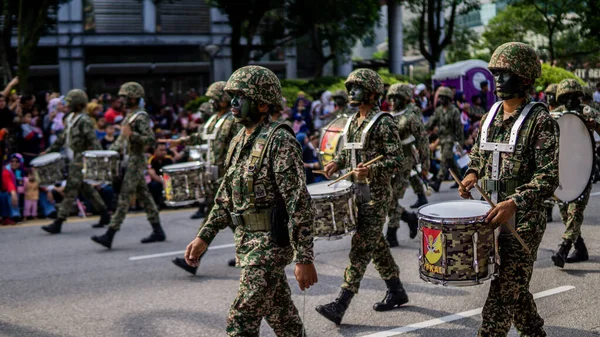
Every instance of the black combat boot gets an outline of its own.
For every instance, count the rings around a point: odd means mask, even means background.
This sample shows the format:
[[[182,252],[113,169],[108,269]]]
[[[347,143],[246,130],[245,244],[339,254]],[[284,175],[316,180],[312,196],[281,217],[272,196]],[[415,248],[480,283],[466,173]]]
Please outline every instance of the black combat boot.
[[[100,218],[99,223],[92,225],[92,228],[103,228],[104,226],[109,224],[111,219],[109,214],[108,211],[105,210],[100,216]]]
[[[388,226],[386,235],[386,239],[390,247],[395,247],[399,246],[399,243],[397,239],[397,234],[398,228],[393,228]]]
[[[385,281],[388,288],[385,296],[383,300],[374,304],[373,309],[376,311],[388,311],[407,303],[409,300],[406,292],[399,278],[396,277]]]
[[[57,234],[61,233],[61,231],[62,225],[64,221],[63,219],[59,219],[57,218],[52,224],[45,226],[41,227],[43,230],[51,234]]]
[[[586,261],[590,258],[589,257],[587,249],[583,239],[580,235],[579,238],[575,241],[574,246],[574,251],[570,254],[566,260],[567,263],[574,263]]]
[[[194,220],[204,218],[205,216],[204,207],[205,209],[205,204],[200,204],[198,211],[193,214],[190,218]]]
[[[196,273],[199,267],[195,267],[188,265],[184,258],[175,258],[175,259],[171,261],[177,266],[190,273],[194,275],[196,275]],[[203,253],[200,257],[198,262],[200,265],[200,262],[205,253]]]
[[[109,249],[111,249],[112,243],[116,232],[113,228],[109,228],[106,233],[100,236],[93,236],[92,235],[91,240]]]
[[[551,257],[553,262],[554,262],[555,266],[562,268],[563,268],[570,250],[571,250],[572,245],[572,241],[570,240],[563,240],[563,241],[559,246],[557,252]]]
[[[437,178],[434,178],[429,186],[436,192],[440,192],[439,191],[442,181]]]
[[[418,208],[428,203],[428,201],[427,197],[423,194],[420,193],[416,196],[418,196],[418,199],[415,204],[411,205],[410,208]]]
[[[236,260],[234,257],[232,260],[231,258],[228,262],[228,266],[233,267],[237,266],[236,265]]]
[[[413,212],[410,212],[404,211],[401,216],[401,220],[407,223],[409,228],[409,235],[411,239],[415,238],[417,234],[418,226],[418,219],[417,215]]]
[[[153,223],[155,224],[151,224],[153,231],[149,236],[142,239],[141,238],[141,243],[161,242],[166,240],[166,236],[162,228],[160,223]]]
[[[547,218],[547,223],[549,223],[553,222],[553,209],[552,207],[548,207],[546,208]]]
[[[323,316],[337,325],[340,325],[343,317],[354,295],[350,290],[342,288],[338,296],[334,302],[329,303],[325,305],[320,305],[316,307],[316,311]]]

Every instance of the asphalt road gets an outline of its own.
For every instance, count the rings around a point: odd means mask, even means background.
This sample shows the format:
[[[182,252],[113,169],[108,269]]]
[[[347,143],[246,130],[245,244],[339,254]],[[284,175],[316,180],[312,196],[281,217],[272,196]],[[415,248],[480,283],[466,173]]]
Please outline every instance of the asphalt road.
[[[109,251],[90,241],[89,237],[104,231],[90,228],[94,219],[73,219],[63,226],[63,234],[52,236],[41,231],[39,222],[20,226],[0,228],[0,336],[71,337],[120,336],[225,336],[225,322],[229,306],[237,293],[239,270],[227,266],[227,260],[233,257],[232,234],[228,229],[219,234],[203,261],[197,277],[191,276],[173,265],[170,260],[185,248],[196,232],[199,222],[188,219],[193,210],[182,210],[160,214],[168,236],[167,242],[143,245],[138,242],[151,231],[150,227],[142,214],[130,215],[115,238],[113,249]],[[335,326],[317,314],[313,307],[332,301],[337,295],[350,248],[350,237],[335,241],[318,241],[315,246],[319,283],[304,294],[298,289],[291,266],[286,269],[295,302],[304,318],[309,336],[469,336],[475,336],[482,318],[477,310],[483,306],[490,284],[460,288],[434,286],[420,280],[417,265],[417,240],[409,240],[407,227],[402,227],[399,232],[401,247],[392,249],[395,258],[401,269],[401,277],[410,297],[410,304],[392,312],[379,313],[372,310],[373,303],[380,300],[385,292],[385,285],[371,265],[340,327]],[[595,187],[587,209],[583,235],[589,248],[590,262],[555,269],[550,259],[563,231],[563,225],[556,221],[550,224],[539,251],[530,290],[539,296],[537,304],[549,336],[586,337],[600,336],[599,290],[600,278],[600,185]],[[457,199],[456,191],[444,184],[441,192],[430,197],[431,202]],[[260,336],[275,336],[264,321]],[[409,191],[403,204],[410,205],[416,198]],[[558,208],[553,214],[558,220]],[[514,330],[508,336],[517,336]]]

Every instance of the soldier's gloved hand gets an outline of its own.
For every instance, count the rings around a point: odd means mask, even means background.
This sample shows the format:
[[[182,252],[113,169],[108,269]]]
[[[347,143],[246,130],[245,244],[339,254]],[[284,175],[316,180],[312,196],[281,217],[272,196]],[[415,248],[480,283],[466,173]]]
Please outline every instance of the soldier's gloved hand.
[[[187,264],[193,267],[198,267],[199,263],[199,259],[206,250],[208,245],[204,240],[197,236],[186,248],[184,256]]]
[[[487,213],[486,219],[486,223],[491,224],[498,226],[503,224],[507,224],[510,219],[517,211],[517,207],[513,200],[511,199],[499,203],[492,209]]]
[[[296,264],[295,271],[294,273],[300,289],[303,290],[307,289],[311,286],[318,282],[318,279],[316,269],[313,263],[308,264]]]
[[[336,163],[334,162],[330,162],[324,167],[325,175],[327,179],[330,179],[330,176],[337,172],[338,168]]]
[[[459,186],[458,190],[461,197],[465,199],[471,199],[473,198],[470,192],[470,190],[474,187],[477,182],[477,177],[475,173],[471,172],[462,180],[462,185],[465,187],[463,188]]]

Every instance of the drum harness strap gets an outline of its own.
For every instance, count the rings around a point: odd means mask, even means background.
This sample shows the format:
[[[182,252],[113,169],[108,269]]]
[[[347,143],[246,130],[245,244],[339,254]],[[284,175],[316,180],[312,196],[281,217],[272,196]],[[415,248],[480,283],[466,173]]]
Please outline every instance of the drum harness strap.
[[[210,167],[212,165],[211,161],[212,143],[216,138],[219,131],[225,121],[232,113],[230,110],[229,112],[225,114],[217,121],[215,125],[212,133],[209,133],[208,129],[214,120],[214,119],[218,118],[217,114],[210,117],[203,127],[202,134],[202,138],[207,141],[208,148],[206,158],[207,158],[206,167]]]
[[[256,208],[256,198],[254,182],[254,175],[260,168],[267,150],[277,130],[284,129],[294,135],[293,130],[288,125],[276,122],[271,122],[271,124],[265,127],[257,137],[252,149],[250,156],[250,162],[248,168],[247,183],[247,187],[249,194],[249,208],[244,213],[240,214],[232,212],[231,217],[234,226],[243,226],[249,231],[269,231],[271,228],[271,217],[274,206],[267,208]],[[234,138],[229,148],[226,160],[226,167],[228,167],[232,158],[235,149],[242,138],[245,131],[243,128]]]
[[[83,114],[83,112],[78,112],[80,113],[76,115],[76,117],[74,112],[72,112],[67,119],[66,138],[66,146],[67,156],[70,161],[72,161],[74,157],[74,153],[72,149],[71,148],[71,131],[74,126],[81,117]]]
[[[356,150],[365,150],[365,145],[368,140],[368,138],[370,131],[378,121],[380,119],[384,116],[394,117],[389,112],[379,112],[372,118],[362,132],[361,138],[360,142],[348,143],[348,136],[349,130],[353,120],[359,115],[358,113],[352,116],[346,123],[343,134],[343,150],[350,150],[351,156],[351,166],[353,170],[358,166],[357,159]],[[364,153],[363,160],[366,159],[366,153]]]
[[[139,110],[132,116],[126,121],[124,126],[131,125],[139,116],[144,115],[148,115],[148,113],[147,112],[143,110]],[[128,141],[124,139],[123,146],[123,160],[121,166],[125,166],[128,161],[129,156],[128,153]]]

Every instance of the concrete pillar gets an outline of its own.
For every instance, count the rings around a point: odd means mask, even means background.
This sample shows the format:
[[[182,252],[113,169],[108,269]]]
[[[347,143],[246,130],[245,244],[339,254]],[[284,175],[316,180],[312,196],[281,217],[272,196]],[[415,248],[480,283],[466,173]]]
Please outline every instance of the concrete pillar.
[[[143,27],[145,33],[156,33],[156,18],[157,20],[156,6],[152,0],[143,0]]]
[[[353,68],[353,66],[351,58],[347,55],[341,55],[337,57],[337,61],[336,74],[337,76],[346,77],[352,72]]]
[[[81,38],[75,38],[83,35],[83,0],[73,0],[61,6],[58,13],[58,29],[60,36],[68,36],[68,44],[58,49],[60,91],[65,94],[70,90],[76,88],[85,89],[85,77],[84,50],[81,44]]]
[[[402,6],[398,3],[388,3],[388,39],[389,61],[389,71],[393,74],[403,74],[403,36],[402,13]]]
[[[291,78],[289,79],[297,78],[297,48],[295,44],[285,48],[286,73],[286,78]]]

